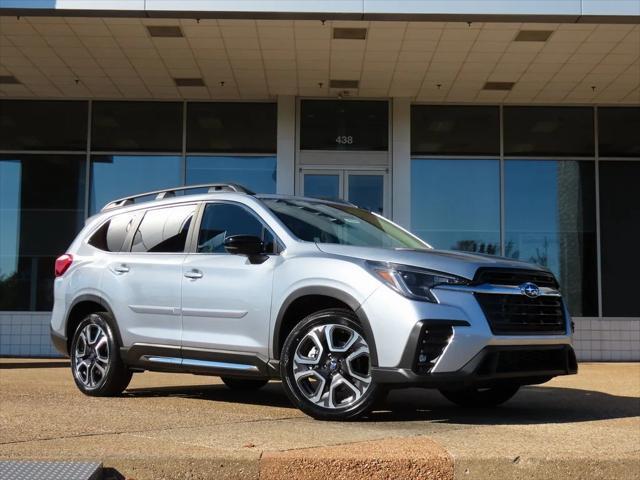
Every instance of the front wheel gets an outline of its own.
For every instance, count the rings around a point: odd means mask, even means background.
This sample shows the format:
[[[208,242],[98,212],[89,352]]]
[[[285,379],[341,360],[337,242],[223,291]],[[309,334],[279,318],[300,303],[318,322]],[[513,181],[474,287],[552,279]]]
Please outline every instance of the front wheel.
[[[440,389],[441,394],[450,401],[460,406],[467,407],[495,407],[509,400],[519,391],[520,384],[504,384],[492,387],[484,388],[473,387],[460,390],[452,390]]]
[[[283,347],[281,358],[281,373],[284,390],[292,402],[304,412],[314,418],[322,420],[343,420],[354,419],[367,413],[375,401],[379,388],[371,377],[370,360],[370,346],[353,312],[345,309],[330,309],[313,313],[300,322],[288,336]]]
[[[92,396],[113,396],[122,393],[128,385],[132,377],[132,373],[123,362],[119,354],[118,342],[113,332],[115,323],[112,316],[105,312],[97,312],[89,315],[79,323],[74,334],[70,350],[72,372],[76,385],[84,394]]]

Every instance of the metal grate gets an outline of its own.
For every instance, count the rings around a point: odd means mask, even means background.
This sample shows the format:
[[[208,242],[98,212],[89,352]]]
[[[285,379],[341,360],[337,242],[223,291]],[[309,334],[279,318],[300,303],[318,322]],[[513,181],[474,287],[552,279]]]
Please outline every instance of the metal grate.
[[[16,85],[21,83],[15,76],[11,75],[0,75],[0,84],[7,84]]]
[[[201,87],[205,86],[204,80],[201,78],[194,77],[192,78],[174,78],[174,81],[177,87]]]
[[[147,29],[151,37],[162,38],[181,38],[184,36],[180,27],[178,26],[168,26],[160,25],[156,26],[148,25]]]
[[[566,334],[566,324],[562,301],[559,296],[542,296],[535,298],[530,298],[524,295],[474,293],[494,334],[498,335],[547,334]]]
[[[334,79],[330,80],[330,88],[347,89],[355,89],[359,88],[359,80],[341,80]]]
[[[491,82],[486,82],[484,86],[483,85],[483,90],[489,90],[508,91],[512,90],[512,89],[515,84],[515,82],[507,82],[489,81]]]
[[[520,30],[514,39],[514,41],[519,42],[545,42],[549,39],[553,32],[554,31],[542,30]]]
[[[101,463],[93,462],[75,462],[53,461],[0,461],[0,479],[23,480],[98,480],[102,478],[103,470]]]
[[[333,39],[354,40],[365,40],[367,36],[367,28],[333,28]]]
[[[491,269],[481,268],[476,273],[473,284],[477,285],[484,284],[489,284],[509,286],[517,286],[530,281],[540,287],[558,288],[558,284],[555,278],[551,273],[532,270],[506,269]]]

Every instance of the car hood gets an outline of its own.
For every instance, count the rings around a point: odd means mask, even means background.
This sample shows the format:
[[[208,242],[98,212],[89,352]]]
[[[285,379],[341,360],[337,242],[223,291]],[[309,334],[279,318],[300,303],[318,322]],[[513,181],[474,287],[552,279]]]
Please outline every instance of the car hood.
[[[396,249],[363,247],[323,243],[318,243],[317,246],[322,252],[366,260],[395,263],[429,269],[460,276],[469,279],[473,279],[477,269],[483,267],[530,269],[536,271],[548,271],[546,268],[533,264],[501,257],[483,254],[431,249]]]

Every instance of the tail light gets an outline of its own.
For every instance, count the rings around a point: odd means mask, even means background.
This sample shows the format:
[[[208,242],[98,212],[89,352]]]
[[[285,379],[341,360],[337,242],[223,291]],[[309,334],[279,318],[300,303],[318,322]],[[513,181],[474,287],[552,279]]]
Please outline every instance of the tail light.
[[[55,276],[58,277],[62,276],[68,269],[71,265],[73,261],[72,255],[68,254],[64,254],[56,259],[55,264]]]

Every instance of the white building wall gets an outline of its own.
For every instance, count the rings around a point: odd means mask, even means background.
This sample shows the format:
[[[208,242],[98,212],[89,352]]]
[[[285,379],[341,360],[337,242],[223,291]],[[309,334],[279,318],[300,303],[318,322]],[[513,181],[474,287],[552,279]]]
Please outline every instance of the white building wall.
[[[392,128],[392,219],[397,223],[408,229],[411,227],[411,195],[410,191],[411,159],[410,130],[410,112],[411,102],[409,98],[395,98],[392,102],[392,113],[391,118]]]
[[[296,98],[293,96],[279,96],[277,103],[277,160],[276,187],[277,193],[282,194],[293,195],[295,186],[295,162],[296,140]]]

